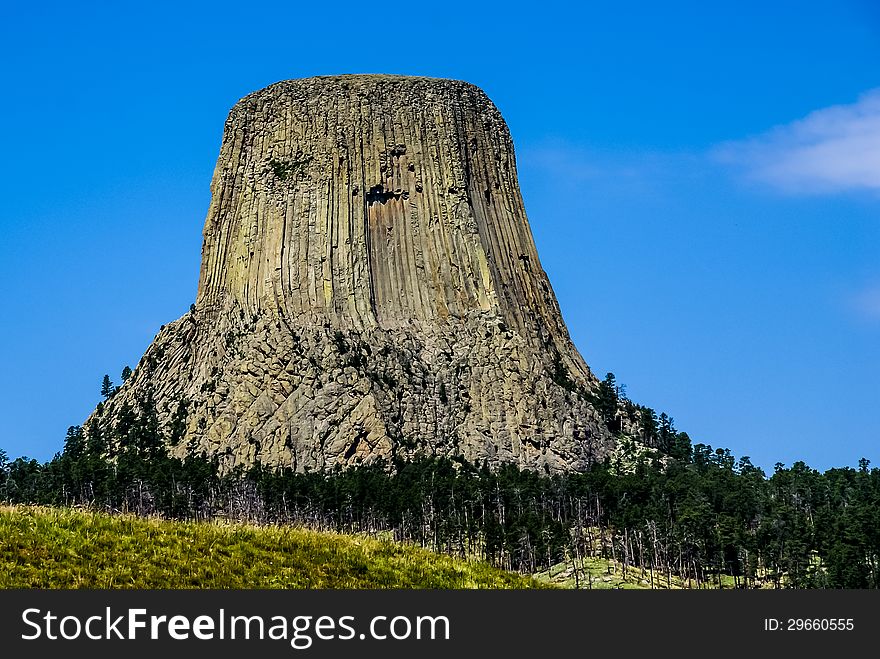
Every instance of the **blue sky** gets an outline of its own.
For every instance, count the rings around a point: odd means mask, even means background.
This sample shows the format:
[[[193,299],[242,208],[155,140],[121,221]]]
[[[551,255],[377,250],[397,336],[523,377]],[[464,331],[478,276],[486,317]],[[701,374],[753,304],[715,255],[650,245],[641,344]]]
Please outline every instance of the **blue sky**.
[[[333,4],[147,3],[127,8],[85,3],[6,4],[0,24],[0,121],[5,128],[0,169],[0,273],[5,299],[0,311],[0,444],[9,454],[46,458],[61,448],[66,426],[81,422],[99,399],[100,377],[136,363],[160,325],[182,315],[194,300],[208,188],[227,110],[242,96],[277,80],[332,73],[381,72],[460,78],[482,86],[506,117],[516,143],[520,180],[535,239],[575,342],[597,374],[614,371],[633,399],[670,414],[697,441],[724,446],[766,468],[800,459],[817,468],[854,464],[862,455],[880,464],[880,94],[880,11],[870,2],[671,2],[545,3],[518,8],[490,3]]]

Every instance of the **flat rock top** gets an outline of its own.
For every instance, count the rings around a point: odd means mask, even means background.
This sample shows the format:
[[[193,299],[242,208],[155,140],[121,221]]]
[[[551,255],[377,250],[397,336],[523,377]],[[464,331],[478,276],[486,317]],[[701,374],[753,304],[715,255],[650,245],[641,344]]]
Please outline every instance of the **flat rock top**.
[[[316,96],[331,95],[341,92],[368,94],[372,92],[385,91],[395,88],[408,96],[425,96],[433,94],[449,94],[478,96],[485,103],[490,104],[488,97],[479,87],[464,81],[452,79],[384,74],[344,74],[312,77],[279,81],[244,97],[236,104],[236,108],[271,97],[288,93],[297,96]]]

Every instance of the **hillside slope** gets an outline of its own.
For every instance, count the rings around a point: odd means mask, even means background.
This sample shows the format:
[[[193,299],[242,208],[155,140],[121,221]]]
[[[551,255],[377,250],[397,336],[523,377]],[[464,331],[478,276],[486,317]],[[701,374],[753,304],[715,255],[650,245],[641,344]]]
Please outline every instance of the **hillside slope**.
[[[0,588],[533,588],[541,585],[529,578],[496,569],[484,563],[462,561],[403,544],[288,527],[255,527],[237,524],[174,522],[62,509],[17,506],[0,508]]]

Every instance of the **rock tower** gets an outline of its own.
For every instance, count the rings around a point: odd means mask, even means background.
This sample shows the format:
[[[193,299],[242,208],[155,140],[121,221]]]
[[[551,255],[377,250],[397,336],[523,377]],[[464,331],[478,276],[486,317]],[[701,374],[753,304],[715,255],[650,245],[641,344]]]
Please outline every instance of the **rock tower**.
[[[212,183],[196,302],[188,315],[163,327],[126,384],[105,406],[102,417],[111,423],[121,404],[154,405],[174,453],[196,452],[219,456],[224,467],[255,463],[312,470],[422,455],[443,455],[496,466],[504,461],[547,472],[581,469],[608,452],[612,441],[590,401],[597,382],[569,337],[547,277],[541,268],[518,186],[513,146],[504,118],[481,90],[461,81],[381,75],[351,75],[283,81],[243,98],[229,113]]]

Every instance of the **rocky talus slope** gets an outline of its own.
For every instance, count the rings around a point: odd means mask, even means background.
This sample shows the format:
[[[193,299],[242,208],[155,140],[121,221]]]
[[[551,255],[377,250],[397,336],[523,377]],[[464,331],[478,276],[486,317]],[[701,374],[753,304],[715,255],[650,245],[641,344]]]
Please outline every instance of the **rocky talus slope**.
[[[598,383],[570,340],[550,284],[540,264],[519,191],[512,142],[503,117],[480,89],[459,81],[391,76],[338,76],[280,82],[242,99],[229,114],[212,183],[212,197],[205,226],[200,280],[194,310],[161,330],[127,383],[105,404],[101,419],[110,424],[123,405],[137,406],[152,400],[176,453],[195,451],[219,456],[226,467],[256,462],[314,470],[427,453],[496,464],[508,462],[547,472],[580,469],[609,452],[613,442],[589,400]]]

